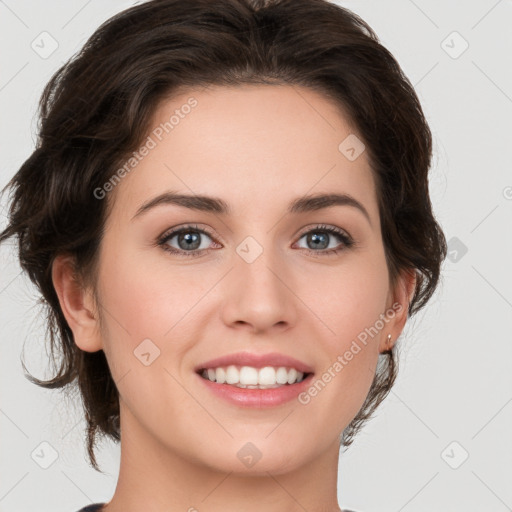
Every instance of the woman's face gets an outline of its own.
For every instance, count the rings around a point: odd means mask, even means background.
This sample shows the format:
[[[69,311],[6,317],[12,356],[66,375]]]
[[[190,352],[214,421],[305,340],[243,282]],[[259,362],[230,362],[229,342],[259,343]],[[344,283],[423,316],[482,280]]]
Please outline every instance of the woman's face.
[[[395,341],[405,321],[405,309],[397,310],[397,301],[405,304],[408,295],[390,288],[379,219],[376,190],[364,148],[333,103],[313,91],[299,87],[262,85],[233,88],[219,87],[191,91],[161,105],[154,118],[149,136],[122,178],[110,193],[115,199],[101,246],[97,291],[102,319],[102,332],[88,337],[76,333],[76,343],[85,351],[104,350],[119,391],[123,441],[189,460],[227,472],[284,472],[308,463],[329,449],[338,449],[340,434],[358,412],[370,388],[379,355],[389,333]],[[261,355],[276,353],[297,359],[315,373],[294,397],[272,404],[257,399],[265,394],[259,390],[247,390],[257,402],[237,402],[232,385],[227,398],[217,394],[195,370],[209,360],[241,352]],[[181,206],[165,198],[140,210],[162,194],[213,197],[222,201],[229,211]],[[322,207],[321,201],[301,203],[307,207],[289,210],[296,200],[324,194],[348,195],[357,202]],[[260,459],[253,465],[244,463],[247,452]],[[188,236],[169,232],[189,226]],[[283,391],[273,391],[264,396],[283,398]],[[189,206],[214,204],[190,199]],[[341,236],[324,230],[340,230]]]

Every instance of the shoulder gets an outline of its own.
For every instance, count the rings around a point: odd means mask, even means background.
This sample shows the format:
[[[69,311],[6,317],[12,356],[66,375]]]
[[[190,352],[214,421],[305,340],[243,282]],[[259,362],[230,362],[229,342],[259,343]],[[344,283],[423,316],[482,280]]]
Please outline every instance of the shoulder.
[[[83,508],[76,512],[101,512],[101,507],[106,503],[95,503],[97,504],[92,504],[87,506]],[[351,510],[345,509],[344,509],[340,512],[356,512]]]
[[[82,508],[76,512],[100,512],[103,505],[105,505],[105,503],[95,503]],[[351,511],[346,511],[349,512]]]

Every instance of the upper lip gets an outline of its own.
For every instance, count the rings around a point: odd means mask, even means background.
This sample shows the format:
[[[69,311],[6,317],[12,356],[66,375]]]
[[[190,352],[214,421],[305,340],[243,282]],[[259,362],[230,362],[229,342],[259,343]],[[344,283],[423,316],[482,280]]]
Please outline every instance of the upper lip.
[[[195,371],[198,372],[204,369],[224,367],[231,365],[248,366],[258,368],[262,368],[267,366],[280,367],[292,367],[304,373],[313,373],[313,369],[305,363],[290,356],[274,352],[274,353],[259,354],[248,352],[239,352],[230,354],[213,359],[200,364],[195,367]]]

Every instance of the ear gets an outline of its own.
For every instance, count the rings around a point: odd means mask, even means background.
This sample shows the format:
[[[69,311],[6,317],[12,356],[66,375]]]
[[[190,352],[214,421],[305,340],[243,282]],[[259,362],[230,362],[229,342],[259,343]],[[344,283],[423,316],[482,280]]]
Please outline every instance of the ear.
[[[91,291],[83,289],[74,271],[73,257],[68,255],[60,255],[55,258],[52,267],[52,281],[60,302],[61,309],[68,324],[73,333],[75,344],[84,351],[91,352],[95,352],[102,349],[102,345],[99,326],[99,317]]]
[[[400,273],[395,286],[389,293],[386,314],[390,319],[386,325],[382,332],[382,338],[380,341],[379,352],[383,352],[390,349],[394,346],[406,323],[409,305],[415,291],[416,279],[416,274],[414,270],[404,269]],[[391,340],[388,339],[388,335],[391,335]],[[391,316],[392,312],[394,312],[394,316]]]

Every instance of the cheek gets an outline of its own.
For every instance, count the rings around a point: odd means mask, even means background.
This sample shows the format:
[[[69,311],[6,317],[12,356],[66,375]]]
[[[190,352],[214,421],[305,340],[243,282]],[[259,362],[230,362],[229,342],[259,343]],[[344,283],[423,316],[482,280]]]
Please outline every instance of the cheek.
[[[107,360],[122,401],[134,413],[143,411],[147,421],[156,421],[163,410],[171,413],[187,406],[188,395],[177,386],[171,375],[175,374],[176,366],[188,349],[188,337],[182,334],[188,320],[187,313],[202,294],[197,283],[187,283],[181,272],[175,272],[174,277],[153,265],[148,265],[147,258],[134,252],[122,251],[115,253],[105,251],[100,272],[100,295],[104,325],[102,336]],[[167,388],[166,392],[155,395],[155,389]],[[178,330],[181,337],[173,336]],[[148,407],[149,402],[155,406]]]
[[[135,341],[150,337],[160,340],[169,335],[175,325],[182,327],[181,321],[187,322],[187,313],[197,303],[208,287],[208,277],[199,272],[193,272],[190,267],[177,267],[171,272],[163,257],[156,260],[150,258],[142,251],[125,251],[123,255],[104,258],[101,276],[103,287],[101,293],[105,303],[110,307],[109,325],[117,323],[116,329],[121,328]]]
[[[329,272],[319,271],[312,275],[308,273],[308,282],[315,283],[314,287],[308,286],[308,303],[325,325],[323,337],[332,349],[339,351],[366,330],[371,328],[385,312],[386,302],[388,291],[388,273],[384,258],[370,257],[365,256],[359,258],[353,257],[350,262],[337,268],[330,269]]]
[[[103,253],[102,266],[100,272],[100,295],[105,327],[102,336],[111,371],[116,379],[122,377],[130,370],[132,380],[136,373],[147,369],[142,362],[153,361],[151,367],[162,366],[170,370],[178,364],[197,338],[192,331],[204,323],[197,317],[202,309],[197,305],[219,277],[214,271],[205,269],[200,271],[192,265],[176,266],[173,270],[164,257],[153,259],[142,251],[119,250],[115,252],[107,249]],[[137,393],[143,393],[141,388]]]
[[[385,260],[378,257],[354,259],[352,264],[333,270],[329,275],[316,273],[312,280],[317,286],[309,291],[309,296],[306,302],[321,320],[317,332],[322,333],[319,338],[324,356],[322,370],[316,375],[317,381],[303,401],[322,402],[326,411],[337,411],[339,417],[333,422],[337,425],[346,425],[355,415],[364,401],[373,380],[379,353],[378,351],[380,338],[386,335],[386,324],[382,319],[385,315],[386,300],[388,291],[388,276]],[[325,417],[324,421],[333,421],[333,417],[329,418]]]

